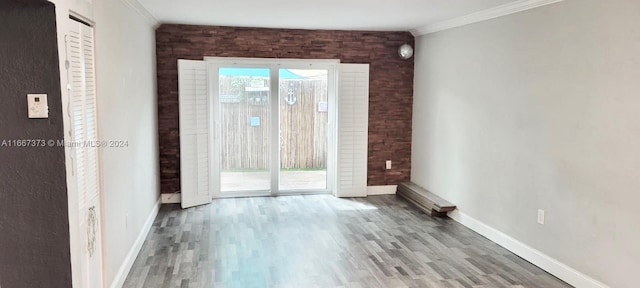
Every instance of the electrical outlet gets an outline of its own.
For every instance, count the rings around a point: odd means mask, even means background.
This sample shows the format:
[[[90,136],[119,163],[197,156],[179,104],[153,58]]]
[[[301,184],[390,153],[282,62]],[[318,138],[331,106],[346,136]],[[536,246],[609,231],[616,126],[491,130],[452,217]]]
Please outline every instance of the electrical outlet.
[[[388,170],[392,168],[392,162],[391,160],[387,160],[386,163],[386,169]]]
[[[544,225],[545,223],[545,211],[541,209],[538,209],[538,211],[537,220],[538,224]]]
[[[128,214],[125,214],[124,221],[125,219],[125,229],[128,229],[129,219],[127,218],[129,218]]]

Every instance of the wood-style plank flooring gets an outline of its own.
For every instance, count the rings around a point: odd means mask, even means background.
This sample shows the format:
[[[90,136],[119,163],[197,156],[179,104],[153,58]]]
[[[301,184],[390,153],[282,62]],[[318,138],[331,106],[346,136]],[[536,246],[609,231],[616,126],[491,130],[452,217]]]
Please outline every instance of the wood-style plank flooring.
[[[129,288],[192,287],[403,287],[572,287],[485,238],[450,219],[437,219],[426,215],[395,195],[375,196],[358,199],[340,199],[327,195],[220,199],[209,205],[183,210],[177,205],[164,204],[124,285]]]

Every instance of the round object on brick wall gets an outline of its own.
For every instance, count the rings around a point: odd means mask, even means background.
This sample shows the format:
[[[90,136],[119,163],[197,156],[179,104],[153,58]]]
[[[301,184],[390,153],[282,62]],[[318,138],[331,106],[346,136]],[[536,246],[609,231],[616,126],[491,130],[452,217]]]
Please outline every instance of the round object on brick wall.
[[[411,58],[413,55],[414,50],[413,49],[411,45],[407,44],[402,44],[404,45],[401,45],[398,51],[399,54],[401,58],[406,60],[407,59]]]

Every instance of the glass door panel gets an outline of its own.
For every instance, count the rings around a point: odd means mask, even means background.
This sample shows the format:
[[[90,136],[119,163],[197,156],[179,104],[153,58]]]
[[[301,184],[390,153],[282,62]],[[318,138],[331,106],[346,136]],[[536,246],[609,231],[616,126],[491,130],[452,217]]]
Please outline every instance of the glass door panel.
[[[219,110],[218,117],[220,125],[220,183],[222,192],[271,191],[270,156],[270,118],[271,112],[270,105],[270,68],[255,68],[221,67],[219,71]]]
[[[293,191],[323,191],[327,189],[327,167],[329,119],[328,114],[328,69],[279,69],[279,112],[280,124],[279,131],[280,159],[279,188],[280,192]]]

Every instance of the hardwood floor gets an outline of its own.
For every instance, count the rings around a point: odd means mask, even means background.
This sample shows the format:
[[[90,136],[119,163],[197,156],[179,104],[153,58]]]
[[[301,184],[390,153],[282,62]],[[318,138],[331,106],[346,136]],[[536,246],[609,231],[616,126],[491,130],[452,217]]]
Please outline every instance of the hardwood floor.
[[[183,210],[177,205],[163,206],[123,287],[243,287],[516,287],[572,287],[476,233],[449,219],[437,219],[426,215],[395,195],[375,196],[356,199],[340,199],[327,195],[220,199],[209,205]]]

